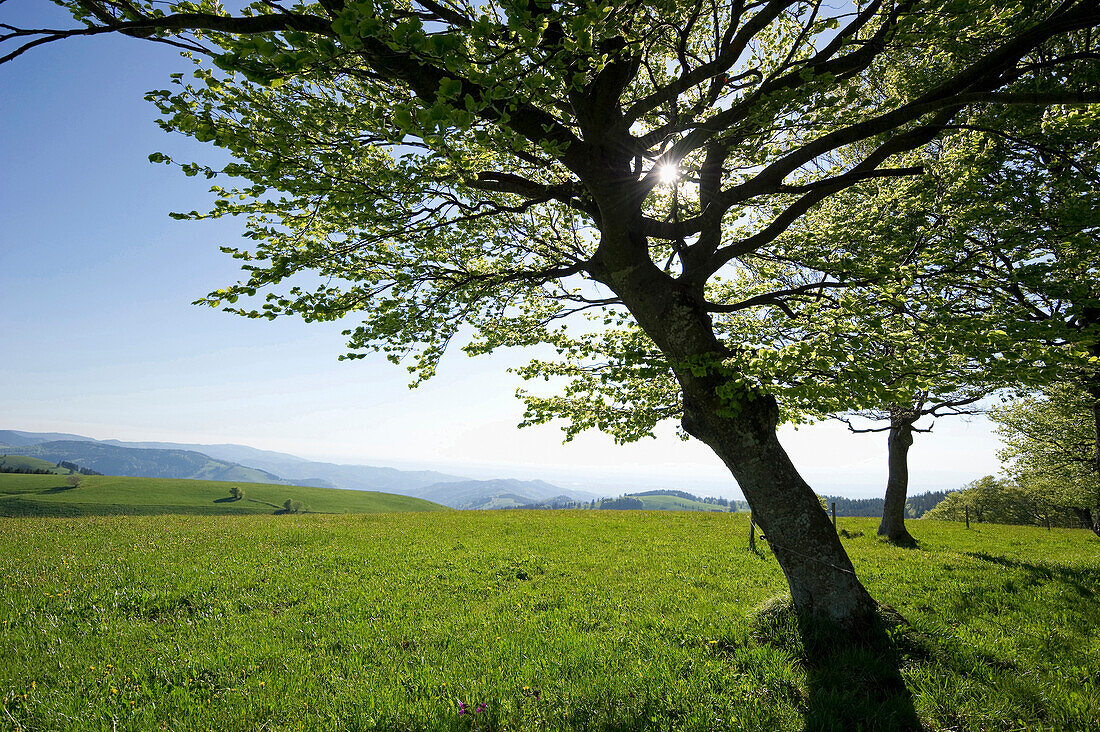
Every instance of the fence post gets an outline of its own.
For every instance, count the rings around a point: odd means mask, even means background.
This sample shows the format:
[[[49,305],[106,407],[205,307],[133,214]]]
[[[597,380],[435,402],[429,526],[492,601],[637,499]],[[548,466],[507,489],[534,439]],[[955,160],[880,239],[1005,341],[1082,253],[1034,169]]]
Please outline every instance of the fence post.
[[[969,510],[968,506],[964,506],[964,510],[965,524],[967,529],[970,529]]]
[[[756,552],[755,537],[755,523],[750,512],[750,523],[749,546],[750,550],[755,553]]]

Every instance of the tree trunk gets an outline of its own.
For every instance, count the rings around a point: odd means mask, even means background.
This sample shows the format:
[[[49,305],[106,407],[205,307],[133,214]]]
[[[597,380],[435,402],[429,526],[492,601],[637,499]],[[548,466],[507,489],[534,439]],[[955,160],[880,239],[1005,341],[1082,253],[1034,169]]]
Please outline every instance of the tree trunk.
[[[814,493],[798,473],[776,437],[777,406],[772,397],[763,395],[743,404],[736,416],[723,415],[711,400],[685,393],[683,425],[686,431],[712,448],[729,468],[750,505],[754,521],[760,526],[787,579],[795,609],[801,615],[822,618],[857,632],[872,623],[876,604],[859,580],[833,526]]]
[[[908,472],[907,457],[908,451],[913,442],[912,421],[902,416],[892,414],[890,429],[888,435],[888,476],[885,495],[883,514],[877,533],[895,544],[913,544],[914,540],[907,530],[905,524],[905,509],[908,485]]]
[[[682,391],[684,431],[708,445],[728,467],[748,501],[754,522],[761,528],[787,580],[797,614],[830,621],[860,636],[877,625],[877,605],[858,579],[850,561],[816,495],[798,473],[776,438],[778,411],[775,399],[746,386],[740,375],[722,362],[731,351],[717,339],[701,290],[669,276],[648,260],[645,237],[623,231],[615,232],[605,223],[598,261],[593,265],[598,278],[616,293],[671,365]],[[613,222],[617,218],[609,215],[604,221]]]
[[[1093,520],[1092,511],[1087,508],[1083,508],[1073,507],[1072,510],[1077,517],[1080,523],[1080,527],[1084,529],[1093,529]]]

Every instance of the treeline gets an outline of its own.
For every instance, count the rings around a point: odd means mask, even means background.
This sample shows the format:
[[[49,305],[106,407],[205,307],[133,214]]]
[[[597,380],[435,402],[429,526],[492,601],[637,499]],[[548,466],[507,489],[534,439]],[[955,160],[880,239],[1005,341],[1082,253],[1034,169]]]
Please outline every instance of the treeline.
[[[0,463],[0,473],[26,474],[43,475],[52,475],[57,474],[53,470],[41,468],[33,468],[25,466],[9,465]]]
[[[1070,528],[1091,528],[1091,515],[1087,509],[1060,504],[1041,491],[1031,489],[1008,480],[986,476],[968,484],[961,490],[952,492],[938,505],[926,514],[925,518],[933,520],[949,520],[963,522],[1007,524]]]
[[[708,505],[715,506],[715,511],[723,509],[730,511],[748,510],[746,501],[728,499],[719,497],[701,497],[685,491],[670,489],[655,489],[647,491],[621,495],[615,498],[604,498],[585,501],[552,499],[546,502],[516,506],[513,508],[543,510],[566,509],[595,510],[642,510],[648,506],[641,498],[651,496],[667,496]]]
[[[61,461],[57,463],[57,468],[68,469],[70,474],[78,473],[82,475],[86,475],[90,476],[95,475],[101,475],[103,474],[91,469],[80,467],[74,463],[66,461]]]
[[[821,495],[827,510],[831,510],[832,505],[836,503],[836,516],[841,517],[882,517],[884,509],[884,498],[876,498],[854,499],[840,496]],[[920,518],[943,500],[951,491],[934,491],[912,496],[907,499],[905,508],[906,518]]]

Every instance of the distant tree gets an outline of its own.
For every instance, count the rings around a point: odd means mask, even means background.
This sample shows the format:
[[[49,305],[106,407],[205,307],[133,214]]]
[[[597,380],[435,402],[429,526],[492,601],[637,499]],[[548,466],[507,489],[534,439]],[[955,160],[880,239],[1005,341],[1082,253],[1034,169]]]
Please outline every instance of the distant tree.
[[[66,478],[66,484],[75,489],[81,485],[85,478],[84,474],[76,473],[70,473]]]
[[[968,517],[972,522],[985,523],[1049,526],[1053,525],[1066,526],[1071,525],[1073,515],[1064,507],[1059,507],[1047,502],[1033,492],[1023,488],[1008,480],[985,476],[968,484],[958,491],[949,492],[939,504],[924,515],[925,519],[963,521]]]
[[[231,496],[234,500],[239,501],[245,497],[245,493],[243,489],[236,485],[233,485],[230,490]]]
[[[1100,479],[1096,467],[1096,423],[1092,412],[1096,401],[1091,394],[1071,383],[1063,383],[1049,387],[1044,394],[1023,398],[994,409],[991,414],[1004,445],[998,456],[1006,463],[1006,470],[1022,488],[1030,494],[1035,505],[1051,511],[1061,507],[1075,512],[1081,523],[1100,535]]]
[[[640,510],[645,508],[645,503],[639,499],[627,496],[624,496],[613,499],[604,500],[599,503],[598,508],[605,510]]]
[[[921,518],[929,511],[941,503],[951,491],[931,491],[911,496],[907,499],[906,506],[906,514],[908,518]]]

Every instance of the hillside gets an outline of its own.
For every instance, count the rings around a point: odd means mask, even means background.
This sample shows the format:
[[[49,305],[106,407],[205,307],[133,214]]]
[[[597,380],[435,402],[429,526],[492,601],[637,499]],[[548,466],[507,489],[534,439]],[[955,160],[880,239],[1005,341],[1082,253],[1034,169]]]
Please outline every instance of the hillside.
[[[87,476],[74,488],[68,484],[65,476],[0,474],[0,516],[18,517],[44,516],[188,514],[203,515],[270,514],[280,510],[286,500],[301,502],[307,511],[315,513],[373,513],[448,510],[443,506],[416,498],[374,492],[256,483],[108,476]],[[244,499],[231,499],[230,490],[235,486],[244,491]]]
[[[584,501],[595,498],[594,494],[576,490],[562,488],[540,480],[495,479],[491,480],[475,480],[435,484],[416,491],[413,495],[454,508],[465,510],[474,510],[533,507],[544,502],[565,500]]]
[[[734,512],[748,509],[747,502],[720,498],[703,498],[684,491],[669,489],[656,489],[643,492],[627,494],[614,498],[601,498],[596,500],[586,501],[559,495],[548,499],[542,499],[537,503],[514,506],[499,506],[508,508],[549,509],[641,510],[664,511]]]
[[[67,453],[72,457],[59,458],[80,462],[81,457],[96,449],[90,445],[102,446],[100,455],[108,459],[114,471],[89,465],[101,473],[150,477],[165,477],[290,483],[323,487],[378,491],[412,496],[420,489],[433,484],[467,479],[435,471],[413,471],[362,465],[346,465],[306,460],[290,454],[264,450],[236,444],[198,444],[155,442],[127,442],[116,440],[98,440],[82,436],[59,433],[37,433],[13,430],[0,430],[0,446],[11,445],[10,451],[28,455],[28,445],[40,450],[49,444],[54,454]],[[253,473],[229,472],[222,467],[224,478],[200,473],[192,466],[189,472],[179,465],[178,456],[179,452],[199,454],[213,462],[258,471]],[[171,474],[153,472],[149,464],[167,456],[176,467]]]
[[[92,441],[65,440],[18,446],[0,445],[0,452],[11,452],[52,462],[69,461],[106,475],[263,483],[291,483],[266,471],[216,459],[200,453],[180,450],[161,450],[125,448]]]
[[[29,473],[45,471],[57,475],[66,475],[70,473],[70,469],[38,458],[19,455],[0,454],[0,473]]]

